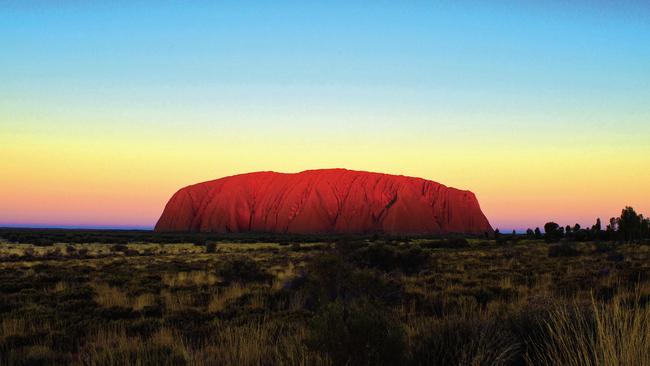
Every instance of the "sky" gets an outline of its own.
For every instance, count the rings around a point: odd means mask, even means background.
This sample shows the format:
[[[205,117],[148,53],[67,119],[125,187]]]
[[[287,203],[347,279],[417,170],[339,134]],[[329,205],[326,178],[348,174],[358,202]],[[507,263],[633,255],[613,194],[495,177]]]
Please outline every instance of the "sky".
[[[650,216],[650,3],[643,1],[376,1],[315,2],[293,1],[217,2],[143,1],[90,2],[72,1],[0,1],[0,226],[31,226],[153,228],[168,198],[182,186],[235,174],[263,170],[287,172],[336,167],[421,177],[474,192],[493,227],[503,230],[533,228],[551,220],[564,224],[592,225],[599,216],[605,221],[629,205]]]

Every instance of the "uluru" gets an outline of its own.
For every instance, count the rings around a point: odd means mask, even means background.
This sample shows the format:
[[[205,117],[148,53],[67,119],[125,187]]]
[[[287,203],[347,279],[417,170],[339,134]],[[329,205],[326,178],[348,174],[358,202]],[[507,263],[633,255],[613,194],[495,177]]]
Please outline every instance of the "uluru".
[[[446,234],[453,233],[476,234],[492,233],[492,227],[481,210],[477,198],[472,192],[449,187],[433,181],[412,177],[342,169],[305,170],[298,173],[256,172],[230,176],[181,188],[171,197],[155,227],[157,232],[180,231],[231,233],[254,232],[308,234],[314,233],[353,234],[383,233],[388,234]]]

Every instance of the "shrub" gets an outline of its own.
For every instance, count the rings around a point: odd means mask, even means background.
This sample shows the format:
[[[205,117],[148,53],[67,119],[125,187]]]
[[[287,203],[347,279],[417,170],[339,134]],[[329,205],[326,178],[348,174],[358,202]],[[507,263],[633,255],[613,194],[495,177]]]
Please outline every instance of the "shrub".
[[[466,248],[470,247],[469,242],[464,238],[449,238],[442,240],[432,240],[421,243],[419,247],[430,249],[447,249],[462,248]]]
[[[198,246],[205,246],[207,243],[206,238],[202,236],[196,236],[198,237],[193,237],[189,240],[193,245]]]
[[[215,253],[217,248],[217,244],[214,242],[208,242],[205,247],[206,249],[206,253]]]
[[[54,241],[48,238],[40,238],[36,240],[35,239],[34,244],[35,246],[46,247],[52,246],[54,245]]]
[[[45,255],[49,258],[57,258],[61,257],[61,251],[59,248],[55,248],[51,250],[48,250],[47,254]]]
[[[607,259],[608,261],[617,262],[621,262],[625,259],[623,254],[619,252],[616,251],[609,254],[608,253]]]
[[[429,254],[422,250],[421,248],[413,246],[399,253],[399,264],[400,268],[404,273],[409,274],[420,272],[424,266],[428,263],[429,259]]]
[[[244,283],[251,282],[261,282],[270,281],[273,277],[261,268],[256,261],[246,257],[239,258],[236,258],[224,263],[223,267],[219,271],[219,275],[228,282],[240,282]]]
[[[22,257],[24,260],[28,260],[34,258],[35,256],[35,251],[31,248],[25,248],[22,253]]]
[[[348,304],[339,301],[331,303],[320,311],[311,322],[307,344],[313,350],[326,354],[335,365],[397,365],[404,364],[406,353],[405,333],[401,325],[392,315],[389,311],[365,299],[361,299]]]
[[[357,249],[351,255],[352,260],[362,266],[379,269],[388,272],[398,269],[405,273],[410,274],[419,272],[428,261],[430,255],[419,247],[412,246],[402,249],[392,245],[378,243]]]
[[[448,247],[453,248],[466,248],[470,246],[468,241],[464,238],[460,237],[453,237],[446,239],[446,240]]]
[[[315,309],[333,301],[339,300],[347,302],[366,297],[378,303],[392,304],[398,301],[403,290],[401,283],[391,276],[371,269],[357,269],[337,255],[327,255],[312,260],[307,266],[304,273],[291,282],[290,287],[303,293],[307,307]]]
[[[574,245],[567,243],[563,243],[561,244],[553,245],[549,247],[548,252],[548,257],[569,257],[576,256],[580,255],[580,251]]]
[[[600,253],[607,253],[615,250],[615,248],[611,243],[601,242],[597,242],[595,245],[595,252]]]
[[[140,254],[138,250],[132,249],[127,249],[123,251],[123,252],[125,256],[138,256]]]
[[[115,244],[110,247],[110,251],[113,252],[124,252],[129,249],[128,248],[126,245],[120,244]]]

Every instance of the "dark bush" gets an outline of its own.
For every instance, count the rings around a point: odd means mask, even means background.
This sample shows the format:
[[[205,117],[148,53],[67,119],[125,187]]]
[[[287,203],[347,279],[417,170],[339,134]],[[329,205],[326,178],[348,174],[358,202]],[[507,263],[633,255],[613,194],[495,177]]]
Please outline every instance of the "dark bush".
[[[623,254],[619,252],[616,251],[609,254],[608,253],[607,259],[608,261],[617,262],[621,262],[625,259]]]
[[[101,308],[98,315],[108,320],[129,319],[135,318],[138,315],[129,308],[116,306],[114,306],[107,308]]]
[[[46,238],[40,238],[36,240],[35,239],[34,244],[35,246],[46,247],[52,246],[54,245],[54,241],[52,239]]]
[[[390,271],[399,267],[397,250],[395,247],[381,243],[378,243],[357,249],[350,255],[354,262],[362,266],[376,268],[385,271]]]
[[[120,244],[115,244],[110,247],[110,251],[113,252],[124,252],[128,250],[128,248],[126,245]]]
[[[320,311],[311,322],[309,336],[307,343],[309,347],[328,356],[335,365],[399,365],[405,363],[406,353],[405,333],[398,320],[394,318],[389,311],[365,299],[361,299],[348,304],[340,301],[331,303]]]
[[[615,250],[615,246],[611,243],[603,242],[597,242],[595,245],[595,252],[600,253],[607,253]]]
[[[407,249],[403,250],[399,255],[400,268],[404,273],[409,274],[420,272],[424,266],[428,263],[429,259],[429,254],[424,251],[418,247],[412,246]]]
[[[61,257],[61,251],[59,248],[55,248],[51,250],[50,250],[46,253],[46,257],[49,258],[56,259]]]
[[[227,282],[240,282],[244,283],[251,282],[263,282],[272,280],[273,276],[269,274],[260,267],[256,261],[246,257],[241,257],[225,262],[223,266],[219,271],[219,275]]]
[[[409,246],[404,248],[400,248],[396,246],[379,243],[375,243],[355,250],[351,255],[352,261],[358,265],[365,267],[376,268],[388,272],[398,269],[405,273],[410,274],[419,272],[424,265],[428,262],[429,254],[418,247],[414,246]]]
[[[132,249],[127,249],[123,251],[123,252],[125,256],[138,256],[140,254],[138,250]]]
[[[129,336],[133,336],[148,337],[152,334],[156,332],[160,327],[160,321],[156,319],[146,318],[142,318],[140,319],[136,319],[128,323],[127,322],[126,331]]]
[[[428,249],[447,249],[462,248],[466,248],[470,247],[469,242],[464,238],[447,238],[449,239],[435,240],[431,240],[420,243],[420,247]]]
[[[141,314],[146,317],[152,317],[157,318],[161,317],[163,313],[162,304],[154,304],[156,305],[145,306],[140,310]]]
[[[345,262],[340,256],[333,254],[326,254],[322,256],[314,258],[307,266],[302,274],[290,282],[287,286],[289,290],[301,290],[307,292],[308,301],[314,306],[331,301],[337,298],[342,290],[344,280],[348,277],[352,270],[350,264]]]
[[[370,269],[359,269],[344,260],[339,256],[331,254],[313,259],[308,265],[303,274],[292,281],[289,285],[289,289],[303,292],[307,308],[316,309],[332,301],[339,300],[349,302],[363,297],[371,299],[378,303],[393,304],[398,301],[403,290],[399,281],[387,274]]]
[[[367,244],[363,242],[359,241],[343,240],[339,240],[334,243],[334,248],[337,254],[343,257],[347,257],[359,249],[367,246]]]
[[[214,242],[207,242],[205,248],[206,246],[206,253],[215,253],[217,248],[217,244]]]
[[[190,238],[188,241],[192,243],[193,245],[198,246],[205,246],[207,243],[207,241],[205,237],[201,236],[197,236]]]
[[[571,257],[580,255],[580,251],[573,244],[567,243],[561,243],[563,244],[551,245],[548,250],[548,257]]]

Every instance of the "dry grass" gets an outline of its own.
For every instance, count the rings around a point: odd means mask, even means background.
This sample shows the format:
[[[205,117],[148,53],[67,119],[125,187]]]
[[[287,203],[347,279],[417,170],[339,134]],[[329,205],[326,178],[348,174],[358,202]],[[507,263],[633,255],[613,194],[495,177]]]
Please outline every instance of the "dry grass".
[[[94,300],[99,304],[104,307],[112,307],[116,306],[121,307],[131,307],[132,300],[120,289],[116,287],[113,287],[103,283],[94,283],[90,285],[95,291],[96,295]]]
[[[650,365],[650,307],[641,305],[638,295],[631,303],[625,301],[625,296],[618,296],[613,302],[605,304],[601,303],[592,298],[590,308],[585,309],[583,304],[576,303],[561,307],[553,311],[546,323],[548,338],[537,345],[534,354],[535,363],[529,359],[530,364],[578,366],[610,366],[631,365],[646,366]]]
[[[224,310],[227,304],[231,301],[239,298],[244,295],[248,291],[239,283],[235,283],[225,288],[217,290],[212,296],[210,301],[208,305],[208,311],[212,313],[217,312]]]
[[[204,271],[192,271],[190,272],[166,273],[163,276],[163,283],[171,288],[200,286],[213,286],[220,280],[217,276],[211,273]]]
[[[191,294],[183,293],[178,293],[165,290],[161,292],[161,298],[164,304],[166,309],[171,312],[180,311],[187,309],[192,307],[194,300]]]
[[[183,343],[168,329],[161,329],[148,338],[128,336],[124,328],[120,327],[102,329],[91,335],[86,345],[81,351],[79,356],[84,365],[118,366],[127,364],[132,365],[174,365],[185,361],[188,357]]]
[[[206,254],[203,247],[183,243],[166,245],[150,244],[128,244],[145,255],[128,256],[102,244],[75,245],[76,251],[87,249],[87,257],[76,257],[62,249],[59,257],[46,256],[54,247],[40,248],[27,245],[0,244],[0,265],[0,365],[38,363],[46,364],[133,365],[331,365],[330,354],[309,344],[312,320],[322,312],[322,303],[315,301],[314,292],[337,280],[341,268],[329,268],[317,282],[304,282],[312,259],[328,254],[325,249],[303,250],[311,245],[295,248],[273,244],[218,244],[218,252]],[[648,349],[650,287],[646,279],[650,273],[650,250],[643,246],[617,246],[625,260],[613,263],[589,244],[580,245],[581,257],[548,258],[548,246],[537,241],[515,246],[484,245],[465,249],[425,249],[429,257],[422,270],[407,274],[394,270],[379,270],[367,262],[351,264],[361,276],[343,276],[332,288],[343,293],[344,302],[364,296],[373,298],[385,312],[394,316],[405,335],[406,355],[403,364],[412,365],[579,365],[650,365],[644,350]],[[273,278],[269,281],[225,281],[224,264],[245,256]],[[395,299],[387,300],[370,290],[386,281],[397,284]],[[627,289],[631,282],[641,283],[633,292]],[[408,245],[392,244],[395,251]],[[364,353],[371,344],[358,349]]]

